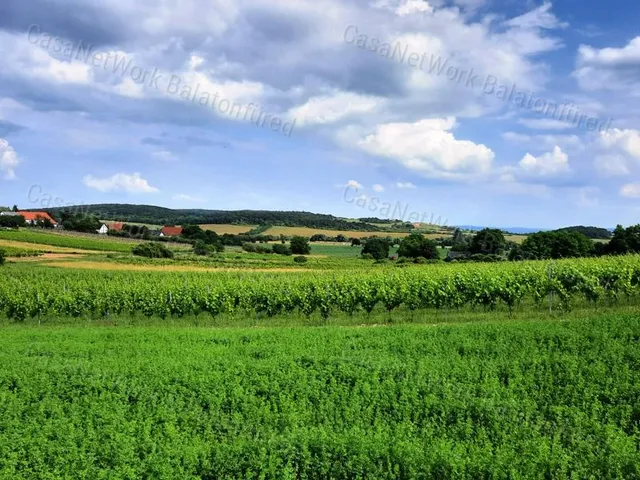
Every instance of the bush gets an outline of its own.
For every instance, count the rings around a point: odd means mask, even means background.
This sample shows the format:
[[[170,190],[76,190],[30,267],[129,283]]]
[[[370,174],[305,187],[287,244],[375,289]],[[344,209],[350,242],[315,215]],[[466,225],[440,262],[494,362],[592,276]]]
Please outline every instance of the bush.
[[[292,255],[292,251],[290,247],[286,245],[282,244],[274,244],[272,247],[273,253],[280,255],[283,255],[288,256]]]
[[[193,253],[200,256],[206,256],[214,252],[216,247],[207,245],[204,241],[200,240],[197,240],[194,244],[193,249]]]
[[[439,255],[436,242],[426,238],[421,234],[413,233],[403,239],[399,246],[398,253],[399,257],[404,257],[418,259],[418,258],[431,259],[435,259],[439,258]],[[418,263],[426,263],[424,262],[415,262]]]
[[[363,259],[365,255],[371,255],[374,259],[378,260],[389,257],[390,244],[386,239],[378,238],[371,238],[366,242],[362,251]]]
[[[364,253],[363,255],[362,253],[362,259],[367,260],[374,260],[374,256],[372,254],[368,253]]]
[[[418,264],[424,264],[428,263],[428,259],[424,257],[416,257],[415,259],[414,257],[413,263]]]
[[[291,250],[293,254],[300,255],[311,254],[311,249],[309,241],[306,237],[298,236],[294,236],[291,241]]]
[[[308,260],[307,257],[303,256],[297,256],[293,259],[295,263],[302,264],[307,263]]]
[[[174,256],[173,252],[160,243],[156,242],[151,242],[145,243],[133,247],[132,251],[133,255],[140,256],[148,258],[173,258]]]
[[[4,265],[5,261],[5,254],[4,250],[0,250],[0,266]]]

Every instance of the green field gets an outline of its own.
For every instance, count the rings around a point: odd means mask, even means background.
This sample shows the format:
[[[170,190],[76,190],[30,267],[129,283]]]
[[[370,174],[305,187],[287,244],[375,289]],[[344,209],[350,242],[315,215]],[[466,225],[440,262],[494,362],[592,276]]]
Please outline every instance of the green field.
[[[34,229],[22,229],[18,231],[0,231],[0,239],[12,241],[71,248],[101,251],[126,252],[130,252],[131,248],[134,243],[122,241],[118,239],[104,238],[99,238],[96,234],[95,238],[84,235],[69,235],[58,233],[51,233]]]
[[[426,327],[239,329],[217,330],[190,328],[48,328],[10,327],[3,329],[0,352],[0,478],[15,479],[60,478],[116,479],[259,478],[268,479],[419,478],[456,479],[637,478],[640,473],[640,348],[640,318],[637,314],[591,316],[582,320],[484,324]]]

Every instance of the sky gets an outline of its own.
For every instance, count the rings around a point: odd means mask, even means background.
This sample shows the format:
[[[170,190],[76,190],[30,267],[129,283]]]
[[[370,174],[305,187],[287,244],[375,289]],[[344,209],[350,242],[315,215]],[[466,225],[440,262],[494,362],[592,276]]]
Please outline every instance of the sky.
[[[532,0],[179,0],[2,0],[0,14],[0,205],[39,208],[85,203],[138,203],[176,208],[302,210],[348,217],[389,217],[449,224],[554,228],[578,224],[608,227],[640,223],[640,7],[636,0],[566,0],[551,2]]]

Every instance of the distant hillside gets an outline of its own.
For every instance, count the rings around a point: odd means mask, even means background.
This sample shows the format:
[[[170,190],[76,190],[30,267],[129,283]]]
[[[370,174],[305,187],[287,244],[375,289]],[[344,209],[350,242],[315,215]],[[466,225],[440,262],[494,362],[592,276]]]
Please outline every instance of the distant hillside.
[[[347,221],[330,215],[305,212],[248,210],[232,211],[192,209],[171,209],[162,207],[146,205],[114,204],[97,204],[46,209],[50,214],[56,217],[63,211],[67,210],[88,213],[92,214],[103,220],[108,220],[150,224],[173,225],[196,224],[232,224],[255,225],[276,225],[298,227],[320,228],[334,230],[348,230],[377,232],[386,230],[378,226],[367,223]]]
[[[591,239],[609,239],[612,237],[612,233],[608,229],[604,228],[589,226],[573,226],[571,227],[567,227],[555,230],[561,232],[578,232],[583,234]]]

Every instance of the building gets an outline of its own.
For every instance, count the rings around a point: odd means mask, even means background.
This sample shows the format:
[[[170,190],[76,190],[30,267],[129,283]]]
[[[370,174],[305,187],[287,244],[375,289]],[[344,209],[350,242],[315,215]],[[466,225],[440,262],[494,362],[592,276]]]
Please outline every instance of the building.
[[[48,220],[54,227],[58,227],[58,223],[46,212],[32,212],[20,211],[16,213],[25,218],[26,225],[35,225],[40,221],[44,221]]]
[[[8,211],[2,211],[1,213],[0,211],[0,216],[19,216],[19,214],[18,212]]]
[[[111,230],[119,232],[123,231],[124,223],[120,222],[114,222],[110,223],[106,223],[105,225],[107,226],[109,230]]]
[[[109,231],[109,227],[105,224],[102,224],[101,228],[97,230],[97,233],[102,235],[106,235]]]
[[[171,237],[180,236],[182,233],[182,227],[179,226],[167,225],[162,228],[160,233],[160,237],[164,237],[171,236]]]

